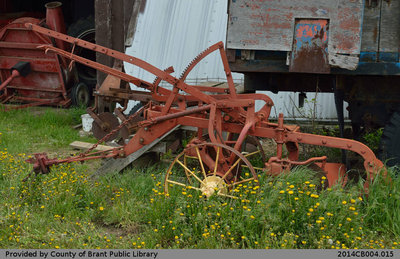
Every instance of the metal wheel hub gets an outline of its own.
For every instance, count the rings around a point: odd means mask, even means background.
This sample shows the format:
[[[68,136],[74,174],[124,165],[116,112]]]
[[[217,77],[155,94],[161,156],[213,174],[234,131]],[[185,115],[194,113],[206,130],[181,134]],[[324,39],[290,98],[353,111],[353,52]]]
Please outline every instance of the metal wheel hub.
[[[213,176],[207,176],[204,180],[200,187],[200,189],[203,195],[204,195],[208,198],[210,197],[216,192],[219,194],[227,194],[228,192],[227,187],[224,180],[223,181],[221,177],[212,175]]]

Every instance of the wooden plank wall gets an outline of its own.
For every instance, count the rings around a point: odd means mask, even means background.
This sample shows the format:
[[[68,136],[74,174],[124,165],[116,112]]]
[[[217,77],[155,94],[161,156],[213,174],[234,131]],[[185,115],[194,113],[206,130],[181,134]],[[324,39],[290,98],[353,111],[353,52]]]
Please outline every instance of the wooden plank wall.
[[[400,0],[376,0],[374,1],[365,1],[362,37],[362,44],[361,51],[366,52],[383,53],[381,52],[394,53],[400,53]],[[377,57],[375,61],[379,61]]]
[[[387,52],[396,53],[400,52],[400,0],[381,0],[382,2],[380,33],[379,52]]]
[[[243,0],[229,0],[229,17],[228,26],[227,47],[233,49],[265,50],[276,51],[291,51],[293,42],[293,33],[295,19],[329,19],[330,36],[329,41],[329,53],[348,54],[359,54],[361,41],[361,25],[363,13],[363,6],[364,0],[298,0],[294,1],[290,0],[255,0],[251,1]]]
[[[133,21],[135,21],[139,12],[133,12],[134,8],[137,3],[146,2],[142,0],[95,0],[95,14],[96,36],[96,43],[103,46],[123,52],[125,51],[125,43],[127,36],[127,32],[131,30],[131,35],[133,29],[129,29],[129,24]],[[105,65],[112,66],[113,64],[113,59],[109,57],[99,54],[97,54],[97,62]],[[97,79],[99,86],[104,80],[106,75],[104,73],[98,72]]]
[[[379,34],[380,18],[381,4],[381,0],[376,1],[365,1],[364,13],[363,22],[362,39],[361,50],[363,52],[378,52],[379,44]]]

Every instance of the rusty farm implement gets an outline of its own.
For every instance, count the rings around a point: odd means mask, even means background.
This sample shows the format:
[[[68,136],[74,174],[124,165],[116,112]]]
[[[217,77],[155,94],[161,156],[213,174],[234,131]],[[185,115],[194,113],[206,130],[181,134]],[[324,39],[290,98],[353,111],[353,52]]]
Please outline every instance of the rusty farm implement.
[[[327,156],[312,157],[304,161],[299,161],[299,143],[349,150],[358,154],[364,159],[364,167],[367,174],[364,187],[366,189],[379,171],[385,170],[383,164],[365,144],[352,140],[311,134],[301,133],[298,126],[285,125],[283,115],[280,114],[277,123],[270,123],[269,118],[273,102],[268,96],[261,94],[237,94],[222,41],[213,45],[198,55],[188,66],[179,78],[172,76],[173,68],[161,70],[139,59],[120,52],[61,34],[33,24],[26,24],[27,28],[37,33],[70,43],[72,47],[77,46],[107,55],[115,59],[135,65],[155,75],[157,79],[151,83],[124,73],[119,69],[106,66],[83,58],[49,44],[40,46],[43,50],[96,69],[109,75],[105,82],[128,82],[149,91],[135,91],[125,88],[115,88],[103,85],[102,95],[126,100],[133,99],[142,101],[145,105],[135,113],[129,116],[122,115],[121,109],[115,109],[122,122],[118,125],[110,126],[109,120],[103,120],[106,116],[95,116],[95,122],[104,132],[98,143],[105,141],[119,134],[126,135],[126,131],[135,133],[126,144],[105,152],[92,152],[95,146],[82,154],[64,159],[49,159],[46,154],[37,154],[30,160],[36,173],[48,173],[52,165],[102,158],[123,158],[143,148],[180,125],[195,127],[197,136],[190,141],[179,155],[172,162],[165,174],[165,192],[168,193],[173,187],[185,187],[196,190],[206,196],[217,195],[235,198],[234,187],[248,182],[257,183],[260,169],[263,173],[274,175],[290,171],[296,165],[312,165],[325,174],[330,186],[346,179],[345,175],[346,169],[343,164],[327,162]],[[186,77],[202,59],[215,52],[220,55],[228,84],[228,88],[220,88],[190,85],[185,82]],[[258,138],[274,139],[276,146],[276,155],[266,159],[262,148],[259,143]],[[262,156],[262,166],[255,167],[250,161],[251,156],[258,154]],[[254,142],[259,149],[243,152],[247,142]],[[255,100],[262,100],[265,104],[259,111],[255,110]],[[160,81],[166,82],[171,88],[161,86]],[[140,116],[144,117],[140,120],[136,119]]]

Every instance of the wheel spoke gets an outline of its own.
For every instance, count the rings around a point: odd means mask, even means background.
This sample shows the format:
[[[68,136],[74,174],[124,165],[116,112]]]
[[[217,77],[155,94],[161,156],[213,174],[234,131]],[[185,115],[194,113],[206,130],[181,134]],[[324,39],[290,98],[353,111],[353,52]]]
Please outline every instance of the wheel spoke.
[[[202,183],[204,182],[189,169],[181,162],[178,160],[175,161],[179,164],[185,169],[197,180],[201,183]]]
[[[197,157],[193,156],[184,155],[188,158],[195,159],[199,159]]]
[[[187,178],[190,184],[192,184],[192,182],[190,178],[190,173],[189,175],[186,169],[184,170]],[[185,154],[184,156],[184,164],[186,167],[187,163],[187,158]]]
[[[256,170],[264,171],[263,170],[265,169],[257,167],[252,167]],[[249,168],[249,167],[245,165],[241,165],[241,167],[245,168]]]
[[[206,178],[207,178],[203,163],[200,155],[200,152],[197,146],[195,147],[196,151],[200,165],[201,165],[202,172],[205,180],[206,182]]]
[[[236,182],[232,183],[234,184],[229,185],[229,187],[232,187],[236,185],[248,182],[255,180],[254,176],[253,178],[251,178],[244,180]]]
[[[173,184],[177,185],[190,189],[194,189],[200,191],[200,189],[196,187],[188,185],[186,185],[182,183],[177,182],[172,180],[167,180],[167,182]]]
[[[225,179],[229,174],[238,164],[241,160],[239,157],[238,159],[231,167],[224,175],[220,180],[218,183],[218,186],[224,179],[225,181]]]
[[[222,148],[218,147],[217,148],[217,152],[216,157],[214,170],[213,175],[216,176],[217,169],[219,160],[220,149]]]
[[[257,154],[261,152],[261,150],[257,150],[257,151],[250,153],[244,155],[245,158],[246,156],[246,158],[253,155]]]

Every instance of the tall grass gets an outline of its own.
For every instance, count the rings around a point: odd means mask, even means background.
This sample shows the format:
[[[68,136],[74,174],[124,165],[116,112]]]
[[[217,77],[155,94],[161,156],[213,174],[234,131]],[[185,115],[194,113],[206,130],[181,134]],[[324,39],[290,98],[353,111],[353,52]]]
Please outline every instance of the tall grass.
[[[75,123],[73,114],[59,115],[53,111],[47,111],[36,118],[24,118],[32,113],[20,111],[3,115],[0,127],[0,208],[0,248],[333,248],[400,248],[400,180],[391,169],[387,172],[392,176],[390,183],[378,176],[372,185],[368,197],[363,191],[361,183],[342,188],[338,186],[325,189],[320,188],[325,179],[317,177],[309,169],[300,167],[287,174],[272,178],[263,173],[259,175],[259,186],[254,182],[238,185],[235,192],[239,199],[216,197],[206,198],[195,190],[183,187],[171,188],[169,194],[164,194],[163,181],[167,166],[161,164],[148,168],[131,168],[121,174],[101,177],[96,181],[87,178],[92,173],[85,165],[77,164],[54,166],[50,174],[31,177],[26,182],[22,181],[32,169],[25,161],[29,155],[25,150],[32,146],[14,138],[27,138],[29,132],[36,149],[57,145],[61,147],[79,136],[69,127]],[[51,135],[58,144],[48,144]]]
[[[4,151],[0,155],[0,166],[2,174],[0,178],[0,192],[3,198],[0,204],[0,248],[208,248],[399,248],[400,237],[399,232],[399,196],[395,192],[400,186],[399,178],[394,178],[389,186],[379,179],[371,186],[370,194],[366,197],[359,186],[353,186],[349,189],[343,189],[338,186],[319,191],[318,186],[319,182],[308,169],[298,168],[290,174],[272,178],[261,175],[259,189],[250,183],[236,187],[241,198],[237,200],[220,197],[212,197],[207,199],[195,190],[178,187],[167,196],[163,191],[162,182],[166,167],[155,167],[144,170],[133,169],[115,177],[104,177],[95,182],[87,180],[87,172],[77,169],[76,165],[63,165],[53,168],[52,173],[47,175],[39,175],[25,182],[22,181],[31,167],[23,162],[24,156],[13,156]]]

